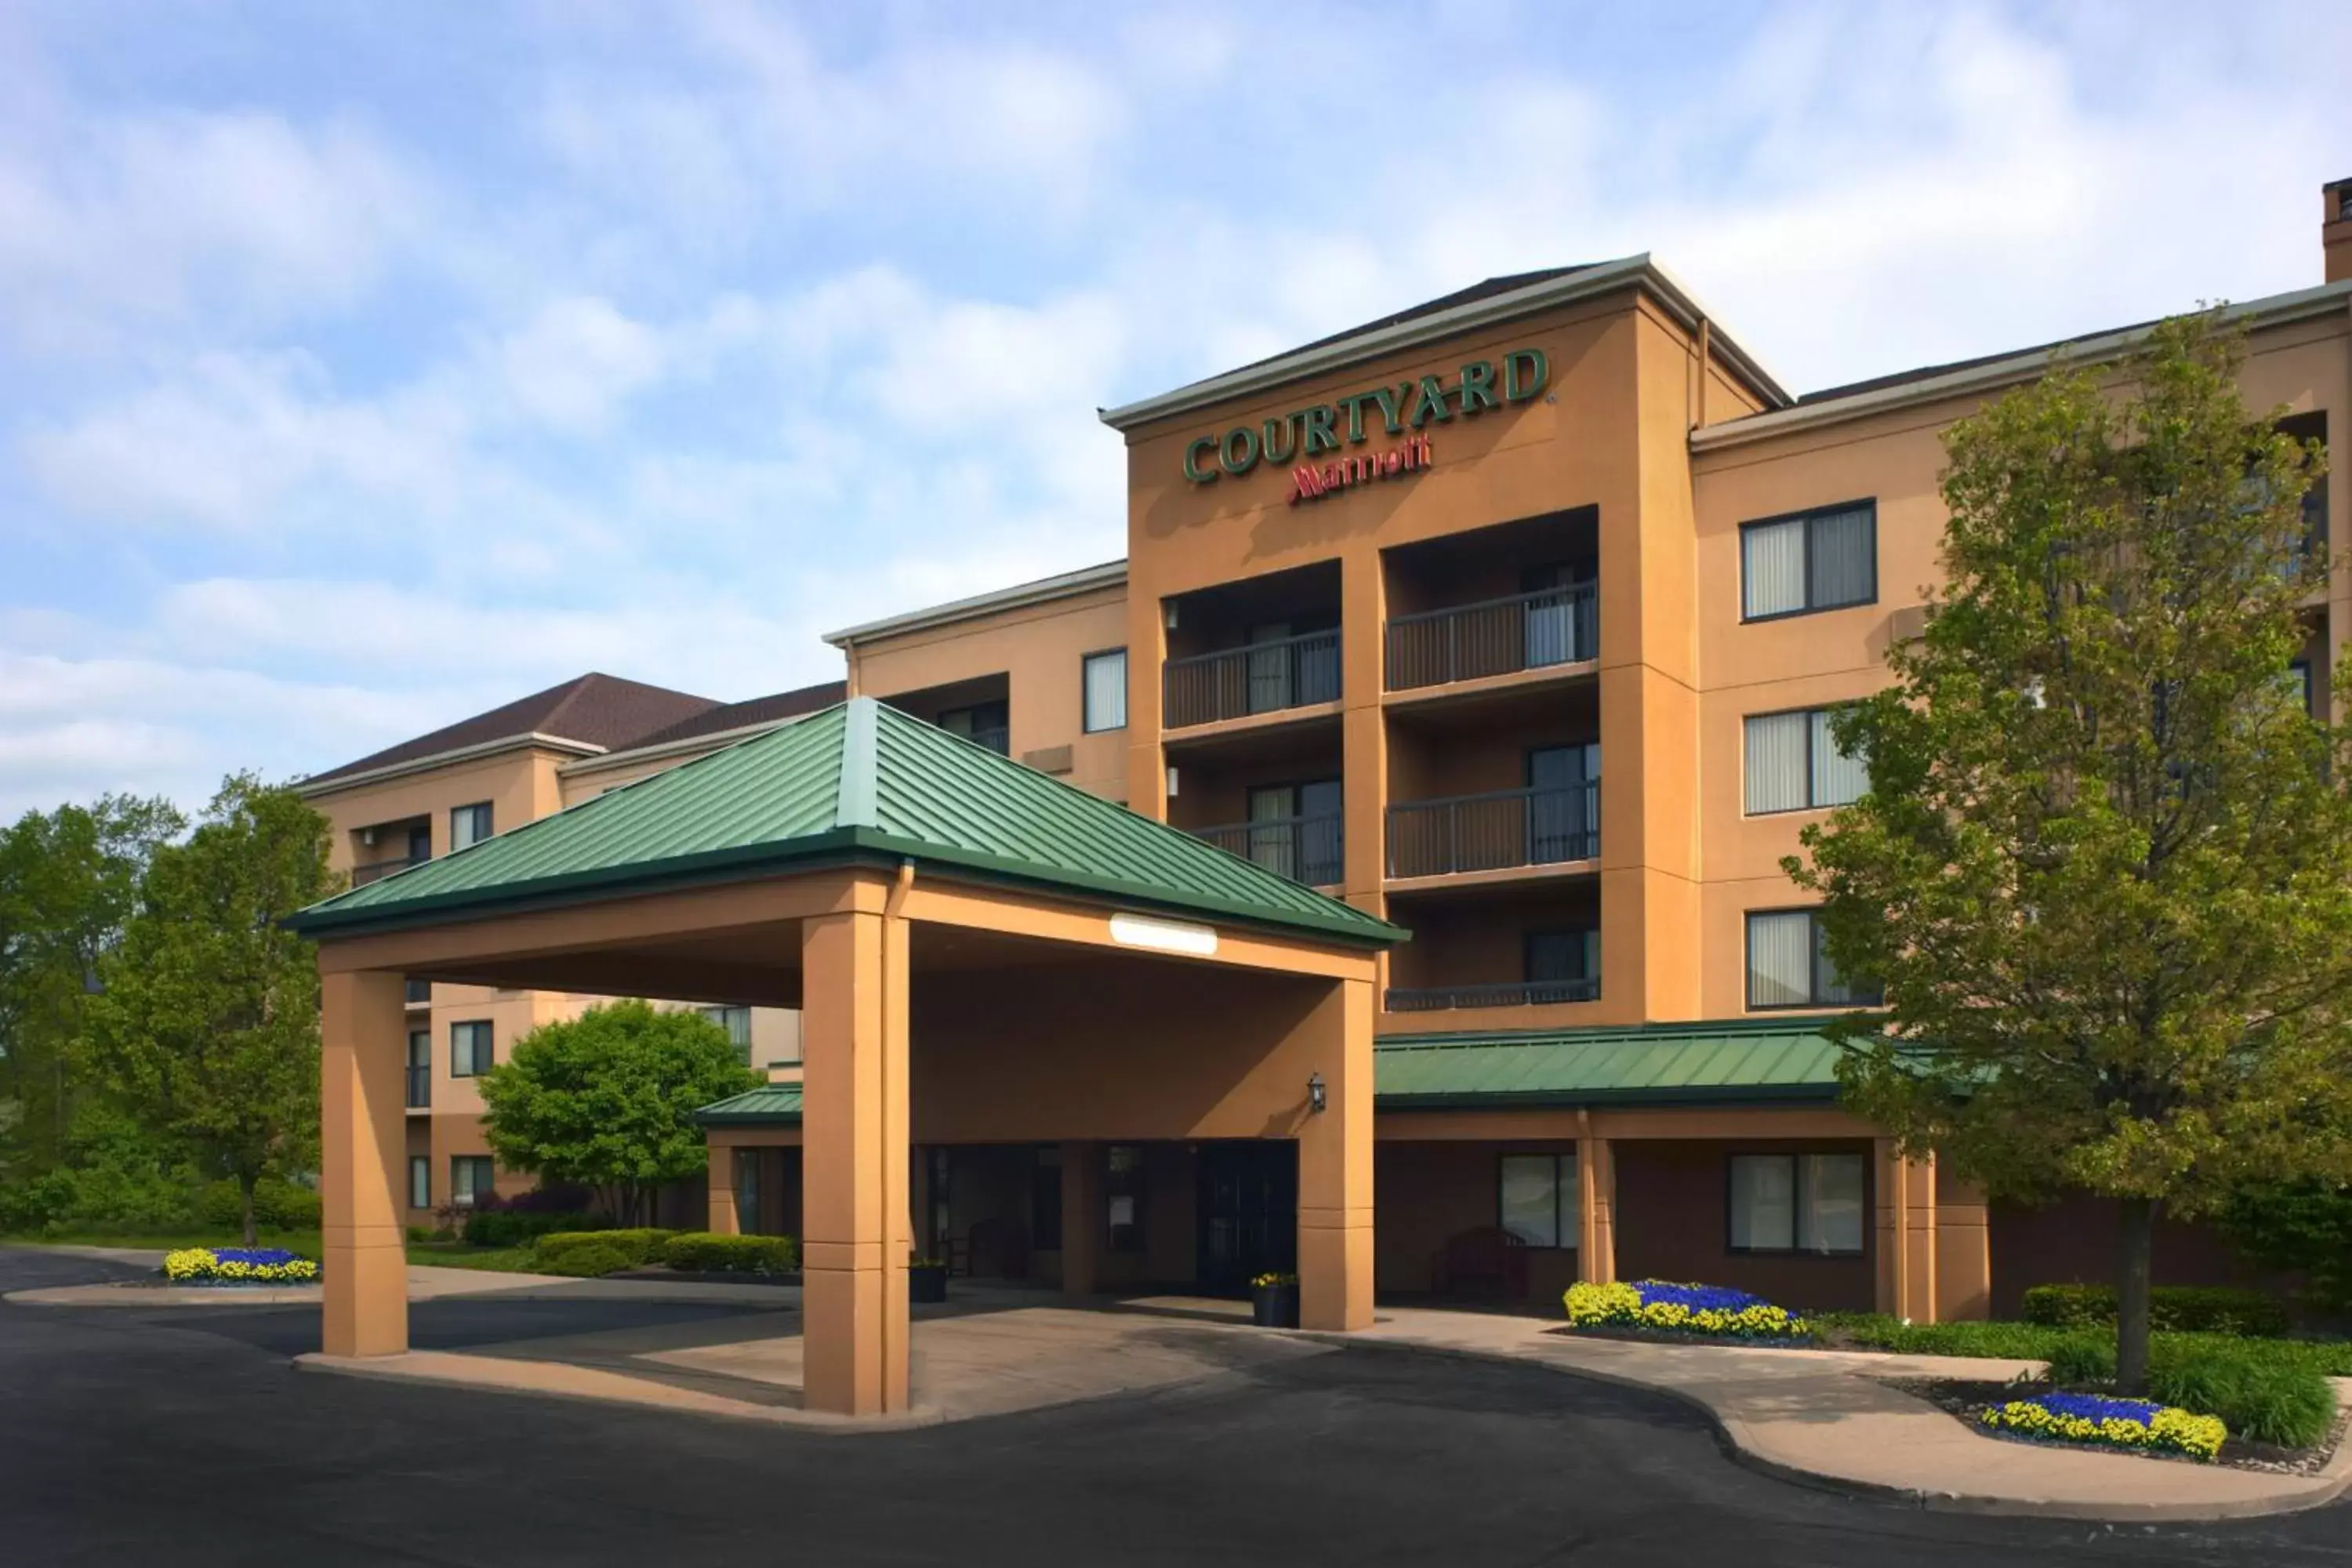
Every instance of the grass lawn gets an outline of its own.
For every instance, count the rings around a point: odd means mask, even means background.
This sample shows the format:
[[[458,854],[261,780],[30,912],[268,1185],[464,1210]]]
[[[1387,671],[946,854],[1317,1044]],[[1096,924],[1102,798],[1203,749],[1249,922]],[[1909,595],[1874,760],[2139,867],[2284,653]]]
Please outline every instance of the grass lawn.
[[[1911,1325],[1884,1314],[1832,1312],[1810,1314],[1827,1343],[1849,1348],[1880,1350],[1901,1353],[2046,1361],[2058,1344],[2094,1331],[2011,1321],[1976,1321]],[[2154,1342],[2191,1354],[2200,1352],[2249,1355],[2273,1364],[2303,1366],[2329,1376],[2352,1376],[2352,1341],[2258,1339],[2210,1333],[2158,1333]]]
[[[31,1246],[82,1246],[165,1251],[192,1247],[242,1247],[236,1233],[197,1230],[178,1233],[130,1235],[89,1233],[58,1235],[0,1237],[0,1244]],[[410,1241],[405,1247],[409,1263],[501,1271],[533,1271],[529,1247],[491,1248]],[[318,1231],[278,1231],[262,1229],[256,1246],[285,1248],[313,1258],[321,1257],[321,1237]]]

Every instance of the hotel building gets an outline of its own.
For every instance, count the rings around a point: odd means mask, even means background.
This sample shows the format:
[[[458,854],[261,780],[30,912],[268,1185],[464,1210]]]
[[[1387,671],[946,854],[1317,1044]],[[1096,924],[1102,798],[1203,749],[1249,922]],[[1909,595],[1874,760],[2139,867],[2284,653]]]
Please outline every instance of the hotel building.
[[[2137,327],[1793,396],[1665,269],[1646,257],[1496,279],[1297,349],[1104,414],[1129,453],[1127,558],[835,633],[845,683],[732,706],[593,675],[304,782],[354,880],[382,876],[742,742],[768,745],[846,695],[882,703],[1411,933],[1375,959],[1369,1246],[1381,1291],[1551,1296],[1573,1279],[1664,1276],[1744,1286],[1796,1307],[1885,1308],[1921,1319],[1985,1315],[2042,1279],[2102,1277],[2114,1225],[2087,1199],[2036,1211],[1996,1206],[1838,1108],[1822,1016],[1869,997],[1823,963],[1805,899],[1779,868],[1802,827],[1864,786],[1822,717],[1884,684],[1885,649],[1916,628],[1938,567],[1944,431],[2064,354],[2096,365],[2130,351]],[[1221,1289],[1297,1260],[1310,1226],[1297,1141],[1116,1110],[1173,1062],[1135,1067],[1114,1028],[1058,1089],[1061,1120],[926,1106],[920,1006],[908,1202],[914,1246],[976,1272],[1095,1288],[1156,1284]],[[570,993],[427,983],[412,993],[411,1217],[491,1181],[467,1076],[530,1026],[584,1004]],[[2325,188],[2323,285],[2231,307],[2250,335],[2244,395],[2340,452],[2352,398],[2352,181]],[[710,1224],[797,1233],[803,1220],[797,1016],[770,1000],[706,995],[775,1082],[710,1110]],[[2352,577],[2340,563],[2310,613],[2304,675],[2314,705],[2337,711],[2326,679],[2352,630]],[[2173,1226],[2158,1248],[2171,1278],[2224,1278],[2233,1265],[2210,1237]],[[2345,484],[2311,496],[2315,536],[2352,540]],[[1137,1039],[1164,1035],[1142,989],[1135,997]]]

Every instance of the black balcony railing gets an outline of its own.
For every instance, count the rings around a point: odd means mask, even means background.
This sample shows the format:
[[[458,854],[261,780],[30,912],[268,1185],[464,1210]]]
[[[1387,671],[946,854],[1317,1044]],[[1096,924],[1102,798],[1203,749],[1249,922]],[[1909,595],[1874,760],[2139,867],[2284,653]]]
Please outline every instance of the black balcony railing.
[[[1337,813],[1316,816],[1278,818],[1189,829],[1192,835],[1275,873],[1310,887],[1337,885],[1343,879],[1343,820]]]
[[[1599,978],[1426,988],[1391,988],[1384,994],[1384,1007],[1391,1012],[1431,1012],[1471,1008],[1556,1005],[1598,1001],[1601,992]]]
[[[1009,756],[1009,728],[1001,726],[974,729],[969,737],[974,743],[1003,756]]]
[[[431,1070],[430,1066],[410,1066],[405,1068],[405,1106],[410,1109],[422,1109],[430,1107]]]
[[[1599,779],[1562,787],[1533,787],[1391,805],[1388,813],[1388,875],[1392,878],[1413,878],[1586,860],[1599,853]]]
[[[1172,729],[1338,700],[1340,695],[1340,633],[1335,628],[1246,645],[1242,647],[1169,661],[1164,665],[1164,726]]]
[[[357,888],[424,863],[430,857],[417,857],[355,866],[352,873],[352,886]]]
[[[1598,657],[1596,584],[1588,581],[1475,604],[1391,618],[1386,630],[1386,680],[1389,690],[1402,690],[1590,660]]]
[[[410,1006],[429,1005],[432,999],[432,981],[425,979],[409,978],[404,981],[404,1004]]]

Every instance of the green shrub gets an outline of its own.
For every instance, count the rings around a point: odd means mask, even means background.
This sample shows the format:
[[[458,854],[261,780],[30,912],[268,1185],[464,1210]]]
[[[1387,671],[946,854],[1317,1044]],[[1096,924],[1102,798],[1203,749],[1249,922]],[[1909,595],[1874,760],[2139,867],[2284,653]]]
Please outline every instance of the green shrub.
[[[597,1272],[645,1267],[651,1259],[655,1249],[677,1233],[668,1230],[649,1228],[560,1232],[540,1237],[532,1246],[534,1262],[552,1272],[571,1272],[555,1265],[579,1250],[609,1248],[622,1261]]]
[[[464,1239],[471,1246],[485,1247],[512,1247],[530,1245],[541,1237],[552,1234],[610,1230],[613,1223],[607,1216],[582,1213],[547,1212],[510,1209],[486,1209],[468,1214],[464,1222]]]
[[[542,1272],[572,1277],[593,1278],[636,1267],[643,1259],[632,1256],[629,1250],[609,1239],[612,1233],[572,1232],[543,1237],[534,1254],[534,1266]],[[568,1244],[550,1249],[548,1243]]]
[[[2063,1388],[2077,1388],[2112,1384],[2116,1372],[2116,1348],[2112,1341],[2086,1334],[2071,1335],[2051,1348],[2047,1356],[2049,1382]]]
[[[2257,1355],[2210,1350],[2184,1352],[2176,1345],[2165,1344],[2151,1355],[2149,1395],[2165,1403],[2221,1418],[2234,1436],[2290,1447],[2308,1447],[2326,1438],[2336,1414],[2334,1391],[2324,1376],[2315,1370]]]
[[[2260,1291],[2223,1287],[2158,1287],[2151,1290],[2150,1318],[2153,1330],[2169,1332],[2212,1332],[2275,1338],[2286,1332],[2286,1316],[2282,1303]],[[2112,1324],[2116,1319],[2116,1293],[2111,1285],[2047,1284],[2030,1288],[2023,1296],[2022,1315],[2026,1322],[2059,1328],[2084,1328]]]
[[[798,1265],[796,1240],[787,1237],[687,1233],[670,1238],[660,1249],[659,1259],[673,1269],[696,1272],[730,1272],[768,1275],[791,1273]]]
[[[316,1230],[321,1223],[320,1197],[315,1190],[273,1176],[257,1181],[254,1197],[256,1224],[262,1229]],[[205,1227],[233,1234],[241,1226],[242,1212],[238,1184],[232,1178],[209,1183],[198,1194],[195,1201],[196,1217]]]
[[[32,1234],[54,1227],[74,1206],[78,1190],[73,1171],[55,1169],[25,1180],[0,1184],[0,1234]]]

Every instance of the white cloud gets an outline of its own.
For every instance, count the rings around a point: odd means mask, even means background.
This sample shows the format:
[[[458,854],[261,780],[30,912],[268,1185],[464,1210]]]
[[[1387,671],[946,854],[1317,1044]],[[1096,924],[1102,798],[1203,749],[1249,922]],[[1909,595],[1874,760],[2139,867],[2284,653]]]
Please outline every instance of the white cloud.
[[[1093,413],[1499,273],[1649,249],[1699,289],[1743,342],[1801,389],[2315,280],[2311,186],[2352,169],[2352,129],[2336,111],[2352,12],[2247,9],[2227,21],[2082,8],[2045,20],[1972,7],[1795,6],[1662,50],[1637,16],[1604,26],[1545,7],[1369,18],[1310,4],[1286,26],[1367,46],[1312,58],[1267,47],[1251,13],[1188,5],[1050,31],[957,12],[546,7],[480,101],[459,79],[403,98],[404,66],[467,46],[467,13],[448,13],[334,116],[297,111],[305,93],[229,70],[194,107],[181,75],[111,57],[100,93],[26,47],[0,53],[0,805],[113,787],[169,787],[194,802],[229,767],[321,768],[593,667],[732,699],[835,674],[820,631],[1105,559],[1124,549],[1124,450]]]
[[[202,311],[267,322],[351,305],[379,279],[392,253],[420,241],[429,229],[431,204],[422,183],[367,130],[347,123],[301,128],[273,113],[172,111],[111,121],[73,120],[0,142],[0,322],[19,342],[59,353],[129,348],[142,328],[186,325]]]

